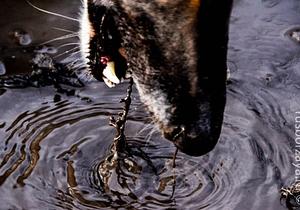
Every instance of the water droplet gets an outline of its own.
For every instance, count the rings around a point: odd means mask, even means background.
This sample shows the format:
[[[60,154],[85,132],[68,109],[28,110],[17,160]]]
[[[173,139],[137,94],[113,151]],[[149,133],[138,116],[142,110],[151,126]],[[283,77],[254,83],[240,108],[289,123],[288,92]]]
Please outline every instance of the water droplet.
[[[32,40],[31,36],[26,32],[22,30],[15,30],[13,34],[16,39],[20,45],[25,46],[31,44]]]
[[[0,76],[6,74],[6,69],[5,65],[1,60],[0,62]]]
[[[291,34],[291,38],[292,38],[298,42],[300,42],[300,31],[295,31]]]
[[[295,27],[293,28],[292,28],[288,30],[287,31],[285,34],[285,36],[289,37],[291,40],[297,43],[300,43],[300,27]]]

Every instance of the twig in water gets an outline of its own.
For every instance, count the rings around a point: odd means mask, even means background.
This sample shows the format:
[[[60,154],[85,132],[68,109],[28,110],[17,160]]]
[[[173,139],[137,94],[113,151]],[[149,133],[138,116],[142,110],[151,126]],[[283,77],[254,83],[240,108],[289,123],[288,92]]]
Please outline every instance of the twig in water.
[[[133,83],[133,79],[131,77],[129,80],[129,86],[127,89],[127,94],[125,98],[120,101],[121,103],[123,102],[124,104],[123,111],[119,113],[119,116],[116,120],[112,115],[110,118],[110,125],[114,127],[117,131],[117,133],[114,139],[114,142],[111,149],[112,149],[113,154],[114,152],[123,151],[126,147],[125,136],[124,131],[128,113],[130,108],[131,100],[131,96]]]
[[[173,175],[173,182],[172,193],[170,198],[172,199],[173,198],[175,194],[176,184],[176,175],[175,171],[176,165],[176,159],[178,152],[178,148],[176,148],[173,158],[173,162],[172,165],[174,174]]]
[[[119,116],[116,120],[112,115],[110,118],[110,122],[109,124],[115,128],[117,132],[112,145],[110,151],[109,155],[105,158],[105,160],[100,163],[97,170],[99,172],[100,178],[100,185],[103,187],[104,191],[108,192],[109,188],[108,184],[113,170],[115,170],[120,167],[119,164],[119,153],[121,153],[126,150],[126,138],[124,132],[128,113],[130,108],[131,100],[131,96],[133,83],[133,79],[131,77],[129,81],[129,86],[127,89],[127,96],[119,102],[124,103],[123,111],[119,113]]]

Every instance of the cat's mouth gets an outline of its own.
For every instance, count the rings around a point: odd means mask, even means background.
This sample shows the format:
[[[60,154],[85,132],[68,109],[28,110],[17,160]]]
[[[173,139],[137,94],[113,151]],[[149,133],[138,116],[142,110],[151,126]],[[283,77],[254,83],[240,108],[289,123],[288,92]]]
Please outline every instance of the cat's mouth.
[[[122,1],[124,5],[108,5],[117,1],[104,1],[84,0],[84,11],[82,15],[81,30],[81,48],[87,65],[91,74],[97,79],[104,82],[111,87],[119,83],[126,75],[128,61],[133,78],[142,101],[146,106],[165,137],[174,143],[184,153],[195,156],[200,156],[212,150],[218,141],[221,132],[226,96],[226,65],[228,34],[228,22],[231,5],[231,0],[224,1],[223,6],[227,8],[222,10],[218,3],[214,4],[210,1],[204,1],[199,11],[195,11],[191,14],[189,1],[179,0],[185,9],[181,10],[170,6],[171,11],[147,7],[142,3],[147,1]],[[215,19],[213,15],[218,14],[225,18]],[[123,46],[127,51],[127,57],[124,51]],[[212,27],[214,24],[221,27]]]
[[[93,31],[93,33],[90,33],[89,46],[89,52],[87,57],[89,69],[94,78],[100,81],[104,81],[109,87],[113,87],[121,82],[125,78],[128,67],[127,65],[126,54],[125,50],[121,46],[121,38],[120,34],[117,29],[115,22],[110,12],[106,7],[102,6],[96,6],[92,4],[88,3],[89,13],[88,11],[89,27],[90,27],[89,31]]]

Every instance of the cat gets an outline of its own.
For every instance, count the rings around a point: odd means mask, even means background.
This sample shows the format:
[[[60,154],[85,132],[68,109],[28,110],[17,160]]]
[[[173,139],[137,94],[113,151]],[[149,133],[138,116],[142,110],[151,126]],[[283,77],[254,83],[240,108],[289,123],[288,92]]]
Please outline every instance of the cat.
[[[226,100],[227,58],[227,53],[229,22],[232,5],[232,0],[98,0],[83,0],[83,7],[80,22],[80,42],[82,57],[88,71],[98,80],[103,80],[110,88],[121,82],[129,73],[136,85],[142,101],[146,106],[165,138],[173,142],[180,151],[192,156],[199,156],[207,153],[213,149],[218,141],[222,126],[224,109]]]

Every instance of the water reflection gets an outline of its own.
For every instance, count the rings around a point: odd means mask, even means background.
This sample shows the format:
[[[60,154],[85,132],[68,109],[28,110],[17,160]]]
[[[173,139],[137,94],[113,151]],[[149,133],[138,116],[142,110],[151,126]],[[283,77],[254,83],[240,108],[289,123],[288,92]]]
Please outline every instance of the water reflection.
[[[91,83],[86,86],[74,88],[73,94],[59,93],[51,87],[16,89],[0,88],[0,194],[1,209],[130,209],[245,209],[249,210],[286,209],[280,202],[280,189],[294,182],[293,152],[294,144],[294,113],[299,110],[300,99],[299,94],[299,62],[300,48],[296,41],[298,30],[293,26],[299,24],[299,9],[297,1],[258,1],[248,2],[241,0],[237,2],[233,14],[230,38],[229,62],[231,74],[228,84],[228,96],[222,133],[219,143],[213,151],[202,157],[190,157],[178,152],[175,169],[173,165],[174,146],[164,139],[149,119],[135,90],[125,132],[129,148],[119,155],[117,161],[109,167],[110,148],[115,135],[115,129],[109,126],[109,117],[121,111],[122,106],[118,101],[125,96],[126,83],[114,89],[107,89],[102,83]],[[281,36],[291,29],[291,24],[293,29],[291,36]]]
[[[7,193],[9,200],[5,199],[7,208],[19,203],[21,208],[29,204],[33,207],[40,206],[65,209],[125,208],[141,209],[166,208],[186,206],[192,209],[219,209],[225,205],[237,209],[244,208],[252,203],[280,206],[278,189],[283,185],[283,180],[290,170],[289,145],[271,143],[278,138],[285,138],[285,134],[277,132],[278,127],[269,120],[269,126],[262,126],[264,119],[271,119],[256,113],[272,113],[279,108],[274,106],[260,110],[266,106],[256,107],[250,100],[261,101],[263,98],[255,97],[248,101],[240,102],[240,98],[244,98],[245,91],[237,91],[236,86],[244,87],[233,80],[229,90],[229,106],[238,105],[239,109],[227,110],[223,134],[219,144],[214,152],[199,158],[190,157],[179,153],[176,159],[176,168],[173,167],[174,146],[162,138],[152,125],[145,121],[147,118],[140,102],[134,98],[126,130],[128,147],[123,153],[119,153],[115,163],[111,161],[114,157],[110,155],[110,149],[115,133],[114,129],[108,125],[109,117],[121,111],[122,106],[118,102],[126,88],[126,84],[115,89],[98,92],[105,87],[101,84],[94,84],[77,90],[80,96],[90,98],[89,102],[82,100],[78,97],[68,97],[63,94],[60,102],[53,102],[54,91],[51,87],[38,89],[8,90],[1,96],[1,106],[7,110],[1,119],[4,123],[0,133],[2,139],[0,147],[2,152],[0,153],[1,193]],[[246,187],[254,195],[253,200],[247,197]],[[15,98],[13,106],[7,98]],[[255,134],[248,129],[255,125]],[[276,115],[275,119],[279,125],[281,121]],[[34,193],[21,194],[25,191]],[[136,90],[133,97],[137,98]],[[268,132],[269,139],[265,137]]]
[[[160,134],[140,119],[145,119],[145,113],[139,101],[133,100],[133,112],[130,113],[126,131],[128,148],[124,152],[118,153],[118,158],[114,159],[109,152],[115,133],[113,129],[108,126],[108,117],[122,110],[116,99],[116,95],[105,93],[100,94],[99,98],[92,100],[97,102],[85,102],[76,97],[65,99],[57,103],[52,102],[51,88],[19,90],[12,91],[10,90],[1,97],[15,97],[17,106],[12,108],[3,118],[8,124],[3,124],[1,148],[0,181],[1,186],[0,190],[4,192],[10,189],[15,188],[10,193],[12,201],[8,206],[13,205],[15,192],[26,190],[38,192],[47,186],[43,192],[31,194],[29,199],[26,195],[21,202],[21,206],[28,204],[48,206],[50,199],[53,205],[63,207],[70,205],[92,208],[111,207],[154,208],[155,206],[166,207],[181,205],[187,205],[194,200],[202,200],[201,204],[196,201],[197,207],[211,206],[211,200],[221,200],[230,194],[231,174],[224,164],[224,160],[218,164],[212,166],[208,162],[208,156],[202,160],[179,154],[176,160],[176,168],[173,168],[173,154],[175,150],[172,144],[162,139]],[[102,84],[96,84],[82,91],[79,93],[92,98]],[[144,137],[151,133],[150,141],[145,141]],[[103,100],[112,101],[112,103],[98,103]],[[40,96],[34,101],[29,100],[38,95]],[[0,107],[5,107],[4,99]],[[67,202],[62,204],[62,199]]]

